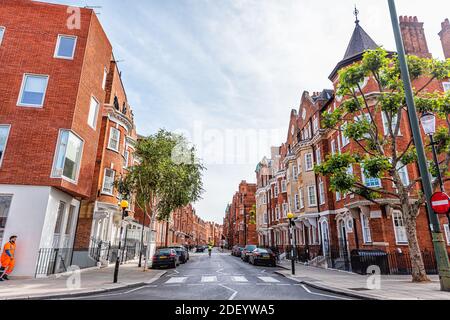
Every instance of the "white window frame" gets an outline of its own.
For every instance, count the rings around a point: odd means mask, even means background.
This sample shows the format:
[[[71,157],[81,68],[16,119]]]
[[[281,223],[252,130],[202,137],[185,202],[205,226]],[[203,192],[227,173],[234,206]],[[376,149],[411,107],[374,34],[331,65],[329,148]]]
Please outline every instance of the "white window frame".
[[[342,147],[346,147],[350,142],[350,139],[349,138],[345,136],[344,131],[347,126],[347,122],[343,122],[345,123],[341,126],[342,133],[341,134],[342,143]]]
[[[54,157],[52,168],[51,175],[50,177],[56,179],[62,179],[74,184],[78,184],[79,175],[81,168],[82,161],[83,157],[84,147],[85,142],[83,138],[73,131],[69,129],[60,129],[59,131],[57,143],[55,148]],[[75,181],[70,178],[64,176],[63,171],[60,176],[55,174],[56,165],[58,160],[58,153],[61,142],[62,132],[63,132],[65,131],[69,132],[69,135],[72,134],[77,137],[81,141],[81,145],[80,156],[75,177]],[[62,169],[64,172],[64,166]]]
[[[286,218],[288,213],[288,205],[285,201],[282,205],[283,218]]]
[[[92,129],[96,130],[97,126],[98,119],[98,115],[100,108],[100,104],[97,98],[93,96],[91,96],[89,108],[88,119],[87,123]],[[92,102],[95,101],[96,105],[96,109],[94,114],[92,114]],[[91,122],[90,124],[91,117],[92,115],[94,118],[91,125]]]
[[[108,70],[106,66],[104,69],[104,72],[102,82],[102,89],[105,90],[106,90],[106,85],[108,73]]]
[[[341,194],[338,190],[336,193],[336,201],[338,202],[342,200]]]
[[[321,152],[320,148],[317,148],[316,151],[316,161],[317,165],[320,165],[322,163]]]
[[[366,178],[365,171],[361,166],[362,172],[362,180],[364,185],[369,188],[382,188],[382,183],[380,178],[367,177]],[[378,181],[378,185],[376,186],[369,186],[366,184],[366,180],[368,179],[377,179]]]
[[[316,115],[313,121],[313,130],[315,134],[319,129],[319,120],[317,116]]]
[[[308,205],[311,209],[312,208],[317,206],[317,192],[316,187],[315,185],[311,185],[307,187],[308,201]],[[311,193],[311,190],[313,190],[313,193]],[[313,202],[310,201],[313,199]]]
[[[274,186],[274,196],[275,198],[278,197],[279,193],[278,180]]]
[[[114,181],[116,173],[115,170],[114,170],[110,168],[105,168],[104,171],[102,187],[102,194],[112,196],[114,195]],[[112,184],[111,192],[108,190],[105,191],[106,176],[106,172],[108,171],[112,171],[113,173],[113,178],[112,176],[113,182],[113,186]]]
[[[385,136],[390,135],[389,131],[388,130],[388,123],[386,113],[383,111],[381,112],[382,116],[382,121],[384,134]],[[393,126],[392,130],[394,131],[396,127],[396,124],[398,119],[397,115],[395,115],[393,121],[392,126]],[[401,136],[401,124],[398,132],[398,136]],[[394,120],[395,119],[397,120]]]
[[[110,127],[108,143],[108,149],[113,150],[111,151],[119,152],[120,147],[120,143],[121,133],[119,129],[115,127]],[[118,133],[117,148],[113,148],[111,145],[111,143],[113,135],[113,131],[117,131]]]
[[[2,45],[3,39],[6,32],[6,27],[2,26],[0,26],[0,46]]]
[[[21,87],[17,103],[17,106],[22,107],[41,108],[43,107],[45,102],[46,94],[48,87],[49,79],[49,75],[27,73],[23,75]],[[23,97],[26,81],[28,77],[35,77],[46,78],[46,82],[45,89],[43,93],[42,103],[38,104],[22,103],[22,95]]]
[[[299,191],[299,210],[304,209],[304,192],[302,188],[300,188]]]
[[[442,83],[444,92],[446,92],[450,91],[450,82],[444,82]],[[0,43],[1,45],[1,40]]]
[[[324,205],[325,203],[325,195],[324,182],[321,180],[319,183],[319,195],[320,205]]]
[[[444,224],[444,231],[446,238],[447,245],[449,245],[450,247],[450,231],[449,224]]]
[[[124,163],[123,168],[126,169],[129,167],[129,158],[130,152],[126,149],[125,149],[123,157],[124,157]]]
[[[286,180],[282,180],[281,183],[281,189],[282,193],[286,193],[287,191],[287,185]]]
[[[361,225],[363,236],[363,240],[365,244],[370,244],[373,242],[372,239],[370,225],[370,221],[368,217],[362,212],[361,211],[360,216]]]
[[[398,245],[407,245],[408,243],[405,225],[405,223],[402,212],[395,209],[392,213],[392,219],[394,231],[397,246]],[[399,239],[400,233],[399,235],[398,231],[402,231],[405,239]],[[395,222],[400,219],[402,226],[396,226]],[[396,217],[397,214],[397,219]]]
[[[73,35],[58,34],[57,39],[57,41],[54,53],[54,58],[68,60],[72,60],[74,59],[77,43],[77,41],[78,37]],[[61,39],[64,38],[69,38],[74,39],[74,44],[71,56],[69,57],[63,56],[59,56],[58,53],[60,45]]]
[[[0,128],[7,128],[7,132],[5,142],[4,148],[0,157],[0,167],[1,169],[2,165],[4,157],[7,147],[9,137],[11,129],[11,125],[7,124],[3,125],[0,125]]]
[[[332,155],[335,155],[336,153],[336,148],[337,148],[336,144],[336,140],[334,139],[332,139],[331,142],[331,151]]]
[[[305,168],[306,172],[312,171],[314,168],[314,162],[313,155],[312,153],[308,153],[306,154],[305,155]],[[308,158],[310,158],[310,165],[309,167]]]

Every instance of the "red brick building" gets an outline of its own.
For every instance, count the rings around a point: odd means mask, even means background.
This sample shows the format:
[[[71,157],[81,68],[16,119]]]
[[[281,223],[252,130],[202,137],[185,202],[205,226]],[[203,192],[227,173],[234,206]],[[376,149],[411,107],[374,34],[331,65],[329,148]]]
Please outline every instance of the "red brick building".
[[[89,199],[97,191],[92,187],[96,174],[96,163],[103,118],[101,114],[106,96],[106,88],[104,84],[105,68],[110,68],[112,48],[93,10],[82,8],[75,10],[75,29],[70,23],[71,14],[66,6],[23,0],[3,0],[0,9],[0,24],[2,31],[0,46],[0,76],[2,80],[0,87],[0,120],[1,138],[0,197],[2,222],[0,233],[0,242],[4,242],[12,234],[19,235],[16,276],[34,276],[39,250],[45,248],[69,248],[73,246],[78,216],[83,200]]]

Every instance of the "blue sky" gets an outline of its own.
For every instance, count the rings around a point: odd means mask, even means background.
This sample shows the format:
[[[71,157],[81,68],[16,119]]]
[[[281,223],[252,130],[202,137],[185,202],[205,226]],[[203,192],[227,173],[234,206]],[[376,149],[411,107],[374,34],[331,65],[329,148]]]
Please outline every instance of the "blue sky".
[[[237,0],[137,0],[129,1],[111,0],[77,1],[54,0],[50,2],[83,6],[102,6],[96,10],[104,28],[113,45],[116,59],[121,60],[120,67],[130,103],[133,107],[139,134],[148,135],[162,128],[184,132],[196,145],[208,169],[204,179],[206,191],[202,200],[195,205],[201,217],[221,223],[227,205],[241,180],[254,181],[256,163],[265,155],[269,155],[270,145],[280,145],[285,139],[291,108],[297,109],[303,90],[313,92],[332,87],[327,78],[338,61],[342,58],[354,27],[354,3],[359,7],[361,24],[377,43],[394,50],[394,43],[386,1],[374,0]],[[397,0],[398,13],[402,15],[418,15],[420,20],[424,21],[430,50],[435,57],[443,58],[439,39],[440,23],[450,15],[450,0]],[[249,150],[244,157],[239,148]]]

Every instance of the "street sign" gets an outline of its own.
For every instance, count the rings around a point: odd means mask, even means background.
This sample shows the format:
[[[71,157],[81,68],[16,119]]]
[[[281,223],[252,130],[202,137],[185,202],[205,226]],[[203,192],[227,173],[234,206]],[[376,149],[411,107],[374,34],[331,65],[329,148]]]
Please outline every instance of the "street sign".
[[[432,209],[438,214],[445,214],[449,213],[450,209],[450,199],[448,195],[446,193],[442,192],[437,192],[431,197]]]

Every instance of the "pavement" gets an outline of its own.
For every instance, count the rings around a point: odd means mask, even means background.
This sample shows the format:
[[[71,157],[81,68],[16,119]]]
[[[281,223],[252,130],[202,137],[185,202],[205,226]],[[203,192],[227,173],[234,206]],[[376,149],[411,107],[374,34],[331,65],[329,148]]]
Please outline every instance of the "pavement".
[[[236,300],[352,300],[352,298],[315,289],[306,285],[290,279],[276,273],[284,269],[254,266],[244,262],[239,258],[234,257],[228,252],[222,253],[215,250],[210,258],[207,253],[190,253],[190,261],[174,269],[170,269],[156,281],[130,289],[124,289],[106,293],[94,293],[90,295],[76,297],[74,296],[63,298],[65,300],[193,300],[211,300],[215,301]]]
[[[429,276],[432,281],[428,283],[413,283],[410,276],[397,275],[381,276],[376,277],[372,276],[365,276],[343,271],[314,267],[296,263],[296,275],[293,276],[291,270],[291,261],[284,260],[277,265],[282,269],[276,272],[290,279],[309,286],[313,288],[324,290],[328,292],[366,300],[450,300],[450,292],[444,292],[440,291],[439,276]]]
[[[0,283],[0,300],[8,300],[43,299],[60,298],[90,294],[96,294],[105,293],[121,289],[131,290],[140,286],[150,284],[157,280],[167,272],[163,270],[148,270],[145,272],[135,263],[121,265],[117,284],[113,283],[114,266],[100,269],[97,268],[84,271],[51,276],[47,278],[5,281]]]

